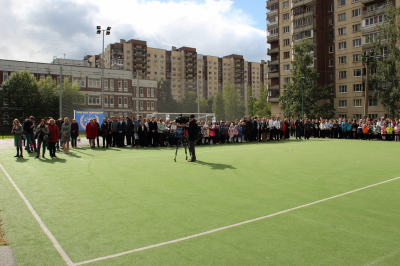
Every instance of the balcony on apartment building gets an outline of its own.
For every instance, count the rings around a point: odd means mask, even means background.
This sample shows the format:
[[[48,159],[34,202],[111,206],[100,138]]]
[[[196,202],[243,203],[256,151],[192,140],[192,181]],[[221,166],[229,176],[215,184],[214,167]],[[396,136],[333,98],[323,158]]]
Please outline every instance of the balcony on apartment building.
[[[148,56],[144,53],[134,53],[135,58],[136,57],[145,58]]]
[[[362,0],[362,4],[366,5],[367,4],[371,4],[383,1],[381,0]]]
[[[192,57],[189,57],[185,59],[185,62],[188,63],[192,63],[196,62],[196,59]]]
[[[305,5],[310,5],[315,3],[315,0],[292,0],[293,6],[292,8],[294,8]]]
[[[271,67],[267,70],[268,76],[269,79],[274,78],[279,78],[279,67],[277,66],[275,67]]]
[[[197,57],[197,55],[193,53],[185,53],[185,58],[192,58],[196,59]]]
[[[244,74],[244,73],[243,69],[235,69],[235,73],[238,74]]]
[[[148,62],[144,59],[134,59],[133,62],[136,63],[142,64],[146,64]]]
[[[274,34],[276,35],[271,35],[267,36],[267,43],[272,43],[270,42],[278,41],[279,39],[279,34]]]
[[[278,3],[278,0],[267,0],[267,6],[266,4],[267,8],[272,6],[273,4]]]
[[[316,21],[314,20],[313,22],[309,24],[299,25],[296,27],[295,25],[293,29],[293,34],[295,34],[305,31],[313,30],[316,29]]]
[[[111,52],[113,54],[122,54],[123,56],[124,51],[123,53],[123,49],[112,49]]]
[[[280,94],[279,85],[274,85],[276,86],[271,86],[268,90],[267,102],[270,103],[275,103],[279,102],[279,98]],[[277,88],[279,89],[276,89]]]
[[[196,81],[193,81],[189,80],[185,83],[188,85],[196,85]]]
[[[145,66],[135,65],[132,67],[136,70],[145,70],[148,68]]]
[[[139,47],[135,47],[133,48],[134,52],[148,53],[147,52],[147,48]]]
[[[124,59],[124,56],[122,55],[112,55],[111,58],[114,59]]]
[[[369,7],[363,7],[362,16],[363,19],[366,19],[364,18],[375,16],[386,13],[388,10],[388,6],[387,8],[386,2],[385,4],[377,6],[373,5]],[[366,11],[363,10],[365,9]]]
[[[279,48],[272,48],[274,49],[268,48],[267,51],[267,55],[271,55],[279,52]]]
[[[184,66],[188,69],[197,69],[197,65],[195,64],[187,64]]]
[[[277,56],[277,58],[270,61],[269,60],[269,64],[270,66],[274,65],[278,65],[279,63],[279,56]]]
[[[244,69],[244,64],[236,64],[235,67],[235,69]]]
[[[185,73],[186,72],[188,74],[192,74],[196,73],[196,70],[194,69],[186,69]]]

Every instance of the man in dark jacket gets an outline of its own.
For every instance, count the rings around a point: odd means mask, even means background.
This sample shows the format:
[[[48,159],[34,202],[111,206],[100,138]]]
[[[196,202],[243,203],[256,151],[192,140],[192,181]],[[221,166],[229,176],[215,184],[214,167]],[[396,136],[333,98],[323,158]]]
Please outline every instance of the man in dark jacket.
[[[132,147],[132,143],[133,129],[133,121],[128,117],[126,117],[126,123],[125,128],[127,144],[127,147]]]
[[[253,124],[252,119],[251,121],[251,116],[249,116],[247,121],[246,124],[246,140],[247,142],[251,142],[252,140]]]
[[[195,148],[195,143],[197,135],[198,126],[196,122],[195,117],[194,115],[190,115],[189,120],[190,120],[188,129],[189,139],[189,152],[191,155],[191,159],[189,159],[189,162],[194,162],[196,161]]]
[[[258,120],[257,122],[258,117],[257,116],[253,118],[253,131],[252,136],[253,134],[252,139],[253,141],[257,141],[258,135]]]
[[[101,127],[98,121],[96,121],[98,120],[94,118],[94,120],[93,118],[95,124],[97,128],[97,133],[96,137],[97,141],[97,146],[100,147],[99,142],[99,137],[101,134]]]
[[[27,120],[25,121],[23,125],[23,129],[25,133],[26,139],[26,145],[25,150],[29,153],[31,153],[30,149],[29,144],[32,143],[34,148],[34,151],[37,152],[36,147],[36,145],[34,137],[34,117],[32,116]]]
[[[152,117],[150,122],[149,123],[149,133],[150,137],[149,144],[150,145],[153,147],[157,146],[156,145],[156,137],[158,128],[157,126],[157,122],[155,122],[155,117]]]
[[[117,117],[113,116],[115,117],[112,117],[112,121],[110,125],[110,129],[112,133],[112,146],[114,147],[118,145],[118,137],[119,139],[118,130],[118,124]]]
[[[309,140],[309,139],[311,135],[312,125],[309,119],[306,119],[306,121],[304,125],[305,133],[305,139],[308,140]]]
[[[119,143],[119,147],[124,147],[125,131],[125,122],[123,116],[120,116],[119,118],[118,127],[117,125],[119,136],[118,134]]]
[[[103,147],[101,148],[108,148],[109,144],[109,137],[108,139],[110,129],[109,128],[109,123],[108,123],[106,118],[104,118],[101,127],[101,132],[103,140]]]
[[[303,127],[302,123],[299,118],[300,117],[297,117],[295,122],[296,132],[296,141],[299,138],[301,141],[301,128]]]

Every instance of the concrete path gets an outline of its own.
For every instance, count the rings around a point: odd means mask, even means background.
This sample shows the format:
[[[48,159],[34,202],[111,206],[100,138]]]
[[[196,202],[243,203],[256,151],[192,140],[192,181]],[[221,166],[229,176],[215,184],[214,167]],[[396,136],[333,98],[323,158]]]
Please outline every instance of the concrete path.
[[[10,246],[0,246],[0,266],[17,266],[17,263],[13,252]]]
[[[14,139],[0,139],[0,150],[13,150],[15,149],[14,144]],[[85,138],[80,138],[80,141],[77,142],[77,146],[87,146],[89,145],[89,141],[84,137]],[[102,145],[102,139],[101,136],[99,140],[101,145]]]

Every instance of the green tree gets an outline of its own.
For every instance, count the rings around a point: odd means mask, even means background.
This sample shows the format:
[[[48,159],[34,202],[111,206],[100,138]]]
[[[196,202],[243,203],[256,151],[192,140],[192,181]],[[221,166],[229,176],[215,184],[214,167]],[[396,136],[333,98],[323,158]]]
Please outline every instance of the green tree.
[[[290,71],[292,72],[291,83],[283,84],[284,92],[279,98],[280,106],[286,116],[302,116],[302,97],[301,80],[304,76],[304,113],[309,117],[333,117],[334,113],[333,99],[331,98],[332,84],[328,85],[322,85],[318,82],[319,74],[313,65],[314,59],[311,53],[315,48],[315,44],[308,40],[306,40],[292,46],[295,61],[291,61],[292,67]]]
[[[86,94],[80,91],[80,88],[78,84],[74,83],[71,82],[70,78],[65,78],[63,79],[62,90],[62,116],[64,117],[68,117],[71,119],[74,115],[74,110],[85,110],[87,109],[86,104]],[[59,89],[58,88],[56,89],[57,101],[56,101],[58,104],[59,96]]]
[[[219,121],[225,118],[224,100],[223,99],[222,92],[218,91],[214,98],[214,100],[212,106],[212,112],[215,113],[216,119],[217,120]]]
[[[374,91],[373,96],[381,101],[383,107],[388,114],[393,118],[399,116],[400,102],[400,87],[399,83],[400,63],[400,50],[399,46],[400,32],[400,8],[396,8],[388,1],[388,9],[386,13],[384,23],[380,26],[376,26],[379,32],[372,43],[374,50],[374,58],[370,66],[375,69],[375,73],[370,76],[370,81],[371,87]]]
[[[179,110],[183,113],[197,113],[198,111],[198,107],[197,100],[195,92],[190,91],[186,90],[185,93],[185,98],[178,102],[180,106]]]
[[[203,97],[203,98],[200,99],[200,111],[201,113],[205,113],[208,112],[209,104],[207,99]],[[197,103],[198,99],[196,99],[196,106],[198,102]]]
[[[157,102],[158,112],[165,113],[175,113],[179,111],[180,106],[177,101],[173,98],[171,90],[171,80],[164,80],[158,82],[158,91],[157,96],[158,100]]]
[[[5,112],[11,118],[19,118],[26,117],[31,115],[36,116],[42,116],[43,114],[41,108],[38,103],[41,101],[39,92],[38,87],[37,81],[34,76],[32,76],[28,70],[14,71],[9,78],[4,82],[2,86],[3,88],[0,92],[0,101],[6,103],[6,104],[1,107],[2,116]]]
[[[57,93],[57,88],[59,91],[59,87],[57,85],[57,81],[48,76],[44,79],[40,79],[38,82],[38,90],[41,97],[40,98],[40,107],[46,108],[45,112],[44,110],[45,116],[54,115],[56,115],[53,117],[58,117],[59,103],[59,93]],[[51,114],[47,113],[47,110],[51,110],[51,112],[58,112],[54,114]]]
[[[254,114],[258,116],[264,117],[268,117],[271,116],[271,105],[267,100],[268,96],[268,92],[266,89],[264,84],[261,84],[259,98],[255,101],[254,106]]]
[[[222,94],[223,98],[225,115],[225,119],[229,119],[231,121],[243,117],[244,113],[244,106],[242,101],[241,100],[240,94],[238,90],[236,89],[234,84],[230,83],[229,83],[224,86],[224,88]]]

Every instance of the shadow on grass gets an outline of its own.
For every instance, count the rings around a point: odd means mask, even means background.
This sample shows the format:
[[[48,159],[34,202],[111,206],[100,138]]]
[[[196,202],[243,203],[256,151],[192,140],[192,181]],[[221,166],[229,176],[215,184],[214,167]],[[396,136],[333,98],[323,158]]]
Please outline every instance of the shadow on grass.
[[[208,166],[213,170],[219,170],[234,169],[238,169],[230,165],[225,164],[211,163],[198,160],[196,160],[196,163],[199,164],[206,166]]]
[[[67,161],[68,160],[58,157],[56,158],[52,158],[54,159],[48,158],[44,159],[40,159],[40,162],[49,163],[49,164],[62,163],[66,163]]]

